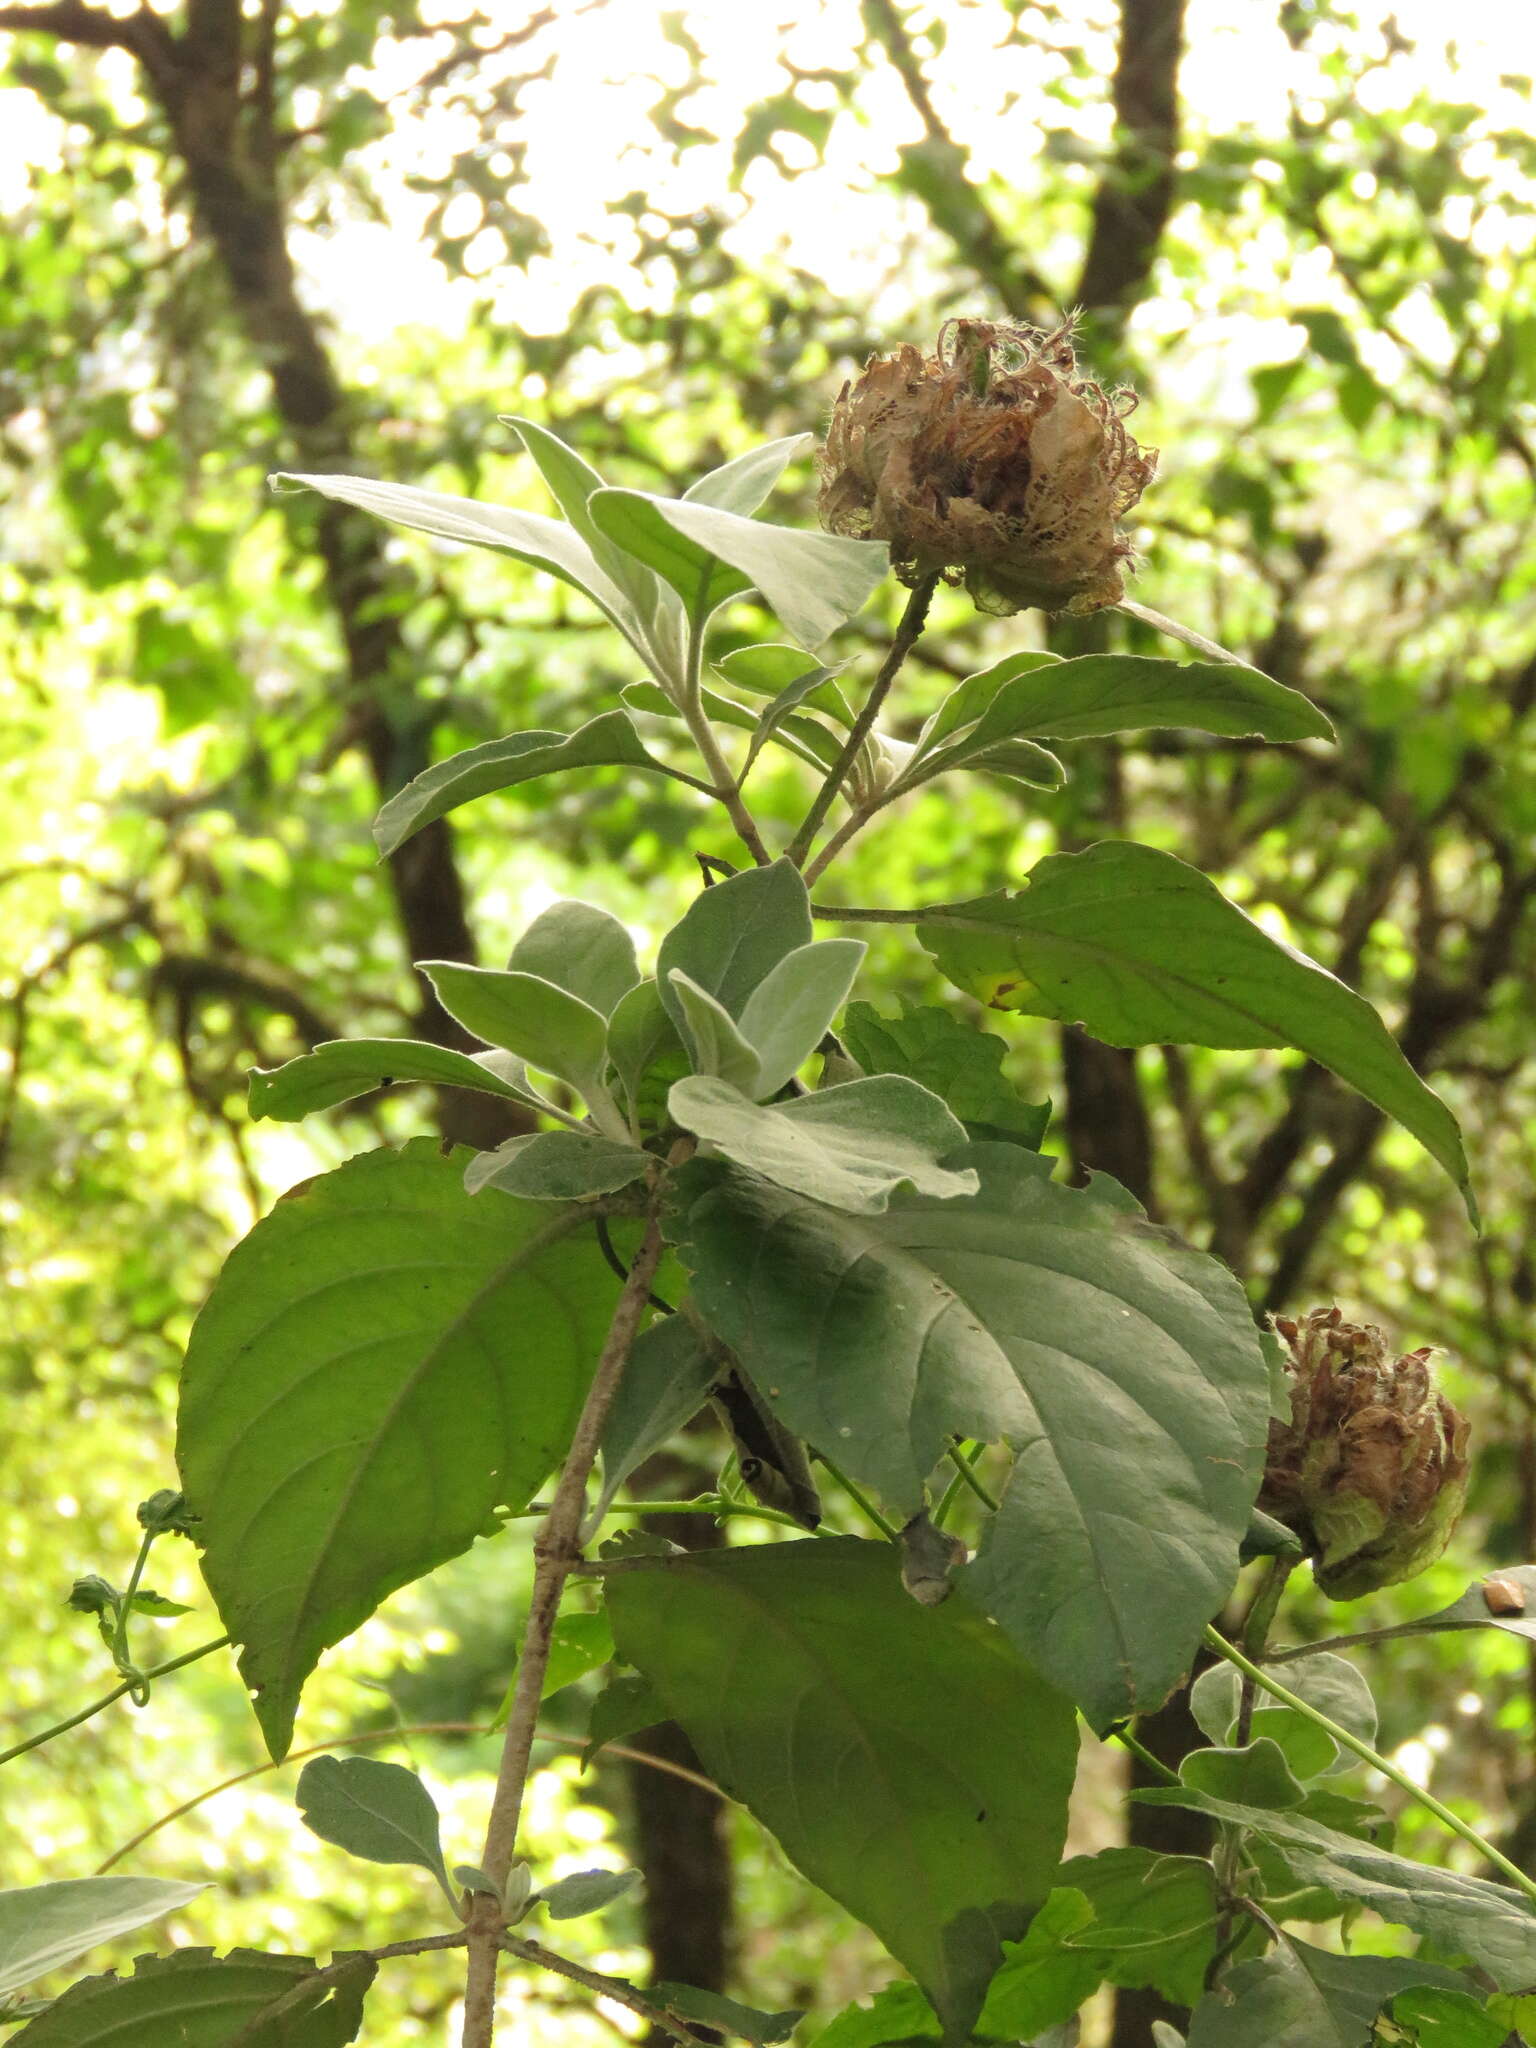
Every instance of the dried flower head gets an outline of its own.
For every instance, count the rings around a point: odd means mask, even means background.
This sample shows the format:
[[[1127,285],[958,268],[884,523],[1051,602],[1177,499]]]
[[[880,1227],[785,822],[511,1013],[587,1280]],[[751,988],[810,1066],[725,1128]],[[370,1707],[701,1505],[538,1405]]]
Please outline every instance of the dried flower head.
[[[861,378],[845,386],[833,408],[821,461],[820,520],[833,533],[888,541],[897,573],[909,585],[936,571],[964,584],[981,610],[1006,615],[1030,606],[1082,614],[1116,603],[1123,594],[1122,570],[1134,552],[1116,522],[1135,505],[1156,468],[1156,451],[1141,449],[1122,423],[1137,401],[1130,390],[1107,393],[1079,371],[1069,322],[1052,331],[957,319],[942,327],[932,357],[907,344],[891,356],[871,358]]]
[[[1427,1348],[1395,1357],[1381,1329],[1347,1322],[1334,1306],[1274,1324],[1287,1352],[1291,1421],[1271,1421],[1266,1471],[1258,1505],[1297,1533],[1312,1558],[1317,1585],[1332,1598],[1347,1600],[1414,1576],[1441,1554],[1459,1516],[1467,1488],[1467,1423],[1433,1385]]]

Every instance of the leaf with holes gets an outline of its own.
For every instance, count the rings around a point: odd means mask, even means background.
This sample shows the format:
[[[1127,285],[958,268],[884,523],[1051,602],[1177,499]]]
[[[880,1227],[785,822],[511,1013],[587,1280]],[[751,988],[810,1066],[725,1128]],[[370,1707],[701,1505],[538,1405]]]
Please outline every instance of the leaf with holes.
[[[1219,1048],[1295,1047],[1329,1069],[1411,1132],[1450,1174],[1472,1207],[1466,1160],[1456,1119],[1413,1070],[1371,1005],[1315,963],[1269,937],[1194,868],[1153,848],[1118,841],[1039,860],[1023,888],[917,913],[919,939],[954,985],[996,1007],[1078,1024],[1108,1044],[1190,1043]]]
[[[232,1254],[191,1334],[182,1380],[178,1448],[183,1487],[200,1521],[204,1573],[230,1635],[273,1756],[286,1753],[300,1688],[324,1649],[354,1630],[390,1592],[468,1548],[498,1506],[521,1509],[566,1449],[619,1288],[578,1213],[462,1189],[465,1153],[444,1159],[434,1139],[361,1155],[281,1201]]]
[[[1002,1063],[1008,1049],[1001,1037],[975,1029],[943,1008],[917,1005],[904,998],[899,1016],[884,1018],[868,1002],[850,1004],[841,1029],[841,1038],[855,1061],[870,1075],[904,1074],[940,1097],[976,1142],[1015,1142],[1037,1152],[1049,1121],[1050,1105],[1024,1102],[1002,1076]]]
[[[840,1538],[686,1555],[610,1574],[605,1591],[619,1652],[649,1679],[722,1788],[748,1805],[808,1877],[869,1926],[923,1987],[952,2041],[965,2040],[1008,1940],[1016,1940],[1050,1888],[1062,1842],[1077,1745],[1071,1708],[961,1597],[927,1609],[904,1593],[895,1547]]]
[[[1131,1199],[1103,1177],[1084,1190],[1054,1183],[1049,1163],[1017,1146],[983,1145],[950,1155],[945,1166],[979,1171],[978,1195],[956,1201],[898,1194],[883,1215],[848,1215],[714,1162],[694,1161],[676,1177],[677,1233],[700,1309],[796,1434],[827,1449],[908,1517],[923,1505],[923,1485],[952,1434],[1014,1444],[1015,1472],[964,1583],[1051,1681],[1073,1695],[1096,1725],[1158,1704],[1190,1664],[1204,1623],[1230,1590],[1259,1477],[1268,1425],[1268,1371],[1244,1294],[1223,1266],[1148,1225]]]

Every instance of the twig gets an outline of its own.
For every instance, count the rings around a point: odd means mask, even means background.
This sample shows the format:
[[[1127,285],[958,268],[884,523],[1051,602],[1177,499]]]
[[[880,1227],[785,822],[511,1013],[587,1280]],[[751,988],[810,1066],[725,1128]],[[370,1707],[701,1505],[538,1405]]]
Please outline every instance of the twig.
[[[93,1874],[102,1876],[152,1836],[221,1793],[251,1779],[292,1766],[334,1750],[421,1735],[490,1735],[497,1732],[495,1725],[448,1721],[417,1724],[396,1724],[330,1740],[290,1753],[278,1761],[268,1760],[206,1788],[154,1820],[124,1843]],[[605,1753],[630,1762],[637,1762],[727,1800],[728,1796],[709,1778],[669,1759],[616,1742],[603,1744]],[[538,1740],[569,1748],[585,1749],[588,1738],[540,1728],[535,1731]]]
[[[1243,657],[1207,638],[1195,630],[1155,610],[1123,598],[1116,608],[1158,631],[1186,645],[1209,660],[1225,665],[1234,665],[1251,670],[1254,665]]]
[[[508,1953],[565,1977],[602,1996],[608,1998],[634,2012],[687,2048],[702,2048],[701,2038],[675,2020],[663,2009],[655,2005],[627,1980],[606,1976],[545,1948],[539,1942],[503,1931],[497,1944]]]
[[[536,1571],[514,1695],[480,1865],[495,1886],[503,1886],[512,1862],[553,1629],[564,1587],[579,1557],[578,1540],[585,1507],[587,1483],[599,1450],[604,1422],[640,1324],[663,1249],[658,1212],[660,1188],[653,1188],[646,1234],[616,1306],[549,1513],[534,1539]],[[502,1910],[499,1899],[478,1893],[472,1906],[462,2048],[489,2048],[494,2030],[495,1981]]]
[[[140,1685],[148,1683],[229,1645],[231,1638],[224,1635],[198,1648],[127,1679],[110,1692],[75,1714],[0,1753],[0,1766],[43,1745],[94,1716]]]
[[[885,659],[838,756],[819,789],[785,856],[797,866],[802,867],[833,803],[869,735],[900,668],[922,632],[939,578],[937,572],[924,577],[914,586]],[[814,864],[807,877],[819,873],[831,851],[830,846],[818,864]]]
[[[286,2012],[301,2005],[318,1987],[344,1978],[361,1958],[376,1962],[397,1957],[464,1947],[468,1935],[462,1930],[449,1933],[404,1940],[374,1948],[347,1952],[329,1965],[298,1977],[289,1989],[271,2005],[265,2007],[229,2038],[231,2048],[238,2048],[244,2042],[270,2038],[268,2031],[271,2022]]]

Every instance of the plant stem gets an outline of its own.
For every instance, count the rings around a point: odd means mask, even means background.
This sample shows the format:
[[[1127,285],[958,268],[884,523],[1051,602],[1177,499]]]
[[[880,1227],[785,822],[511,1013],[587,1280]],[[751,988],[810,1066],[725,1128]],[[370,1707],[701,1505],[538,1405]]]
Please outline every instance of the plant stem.
[[[968,1487],[989,1510],[996,1512],[999,1506],[998,1498],[978,1479],[973,1468],[973,1461],[967,1459],[957,1446],[949,1445],[945,1453],[955,1468],[956,1478],[960,1483]],[[977,1445],[974,1458],[979,1459],[985,1445]],[[946,1492],[945,1501],[950,1498]]]
[[[1391,1762],[1352,1733],[1268,1675],[1225,1639],[1209,1624],[1203,1632],[1206,1644],[1251,1679],[1258,1687],[1301,1714],[1378,1771],[1507,1876],[1530,1899],[1536,1902],[1536,1882],[1451,1810]]]
[[[151,1681],[175,1671],[227,1646],[231,1639],[224,1635],[193,1650],[141,1673],[134,1679],[126,1679],[113,1690],[77,1713],[0,1753],[0,1766],[47,1743],[59,1735],[91,1718],[134,1689],[137,1684]]]
[[[289,2010],[299,2006],[320,1986],[343,1978],[361,1956],[374,1961],[463,1947],[467,1938],[463,1930],[451,1933],[408,1939],[378,1947],[348,1952],[328,1965],[299,1976],[289,1990],[229,2038],[230,2048],[237,2048],[248,2038],[270,2038],[269,2024]]]
[[[1179,1784],[1178,1775],[1151,1752],[1131,1731],[1129,1723],[1113,1728],[1110,1733],[1125,1749],[1139,1760],[1153,1775],[1170,1784]]]
[[[585,1507],[587,1484],[599,1450],[604,1423],[642,1319],[663,1248],[659,1217],[660,1188],[652,1190],[646,1233],[614,1312],[548,1515],[534,1538],[535,1578],[517,1677],[480,1866],[499,1889],[504,1883],[513,1858],[543,1685],[552,1645],[552,1631],[567,1579],[579,1558],[578,1540]],[[499,1900],[479,1893],[472,1906],[462,2048],[489,2048],[493,2035],[498,1936],[503,1932]]]
[[[770,865],[771,859],[757,825],[724,756],[702,702],[701,677],[703,646],[702,627],[690,628],[685,687],[679,706],[712,781],[708,792],[723,805],[738,836],[758,866]]]
[[[1295,1567],[1295,1559],[1279,1556],[1271,1560],[1268,1570],[1255,1596],[1243,1626],[1242,1645],[1245,1654],[1257,1664],[1263,1661],[1269,1632],[1286,1585]],[[1245,1673],[1241,1678],[1235,1746],[1244,1747],[1250,1739],[1256,1693],[1254,1680]]]
[[[1237,1917],[1238,1880],[1242,1865],[1244,1830],[1238,1826],[1222,1822],[1213,1861],[1220,1904],[1214,1954],[1205,1976],[1207,1990],[1217,1982],[1224,1961],[1232,1951]],[[1257,1664],[1261,1660],[1278,1606],[1296,1560],[1277,1555],[1273,1557],[1245,1616],[1242,1634],[1243,1652]],[[1238,1748],[1246,1747],[1252,1737],[1252,1724],[1257,1694],[1254,1677],[1244,1671],[1240,1676],[1238,1711],[1233,1741]]]
[[[922,632],[939,577],[937,572],[921,579],[912,590],[887,655],[839,755],[824,780],[785,855],[796,865],[802,867],[831,807],[869,735],[900,668]],[[818,873],[825,864],[825,857],[811,872]]]
[[[899,1530],[881,1511],[862,1489],[829,1458],[818,1450],[814,1455],[829,1474],[843,1489],[855,1505],[885,1538],[893,1542],[898,1539]]]
[[[134,1666],[128,1653],[129,1627],[133,1600],[138,1591],[153,1543],[158,1531],[152,1528],[146,1528],[125,1590],[118,1604],[110,1651],[116,1669],[128,1679],[132,1704],[143,1707],[149,1700],[149,1685],[145,1675]]]
[[[536,1941],[503,1932],[499,1944],[506,1952],[567,1978],[600,1995],[608,1998],[634,2012],[687,2048],[701,2048],[700,2038],[646,1998],[637,1987],[625,1980],[606,1976],[545,1948]]]

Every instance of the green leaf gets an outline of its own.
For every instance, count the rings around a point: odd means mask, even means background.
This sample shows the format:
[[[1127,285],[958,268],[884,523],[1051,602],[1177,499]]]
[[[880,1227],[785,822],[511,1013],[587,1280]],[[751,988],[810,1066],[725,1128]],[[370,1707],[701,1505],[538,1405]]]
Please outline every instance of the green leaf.
[[[814,2036],[808,2048],[887,2048],[890,2044],[939,2039],[942,2031],[938,2017],[915,1983],[897,1980],[880,1990],[868,2004],[854,2003],[835,2016],[825,2029]],[[984,2031],[978,2021],[975,2039],[984,2038]]]
[[[582,767],[625,766],[668,775],[674,772],[647,751],[626,712],[617,709],[599,715],[570,735],[540,730],[526,731],[464,750],[426,769],[389,799],[375,818],[373,831],[381,856],[388,856],[422,827],[480,796],[506,790],[551,774]]]
[[[691,1068],[681,1036],[655,980],[644,980],[617,1004],[608,1024],[608,1055],[631,1114],[643,1126],[660,1121],[664,1112],[666,1089]]]
[[[1221,1800],[1188,1785],[1135,1795],[1140,1803],[1185,1805],[1234,1826],[1251,1830],[1275,1846],[1298,1881],[1370,1908],[1385,1920],[1417,1931],[1443,1950],[1465,1954],[1486,1970],[1499,1990],[1518,1990],[1536,1981],[1536,1913],[1521,1894],[1507,1887],[1415,1862],[1333,1829],[1303,1814],[1284,1813]]]
[[[593,1758],[606,1744],[655,1725],[669,1718],[667,1710],[648,1681],[636,1672],[617,1673],[593,1702],[589,1723],[588,1742],[582,1757],[583,1771],[591,1764]]]
[[[797,703],[806,703],[850,728],[856,717],[843,691],[831,680],[846,664],[829,667],[818,666],[798,647],[777,643],[763,643],[729,651],[714,664],[719,673],[736,687],[773,700],[791,698],[785,709],[793,709]]]
[[[1284,1753],[1276,1742],[1264,1736],[1238,1749],[1222,1746],[1195,1750],[1184,1759],[1179,1772],[1185,1783],[1217,1798],[1277,1810],[1301,1808],[1307,1794],[1292,1772]]]
[[[151,1878],[109,1876],[56,1882],[0,1892],[0,1995],[65,1965],[99,1944],[113,1940],[191,1902],[207,1885]]]
[[[603,1486],[593,1521],[594,1527],[629,1476],[687,1423],[703,1405],[719,1371],[685,1315],[660,1316],[639,1336],[632,1348],[605,1422],[601,1447]]]
[[[1233,1967],[1194,2010],[1187,2048],[1366,2048],[1378,2013],[1397,1993],[1419,1983],[1464,1989],[1466,1980],[1453,1971],[1413,1959],[1330,1953],[1289,1938],[1268,1955]]]
[[[448,1013],[488,1044],[503,1047],[530,1065],[569,1081],[589,1102],[599,1094],[606,1065],[607,1026],[605,1018],[588,1003],[534,974],[480,968],[449,961],[418,962]]]
[[[1473,1582],[1457,1600],[1423,1618],[1372,1632],[1372,1641],[1384,1641],[1425,1634],[1492,1628],[1536,1642],[1536,1565],[1503,1567]],[[1297,1660],[1297,1670],[1313,1660]]]
[[[759,2048],[769,2048],[788,2039],[804,2013],[800,2008],[772,2014],[753,2008],[713,1992],[665,1980],[653,1984],[645,1995],[681,2021],[702,2023],[728,2035],[736,2035]]]
[[[829,769],[840,755],[839,741],[816,719],[792,713],[781,717],[771,733],[773,741],[815,769]],[[757,730],[758,720],[749,710],[717,692],[706,689],[701,690],[701,705],[711,722],[751,733]],[[657,685],[650,683],[627,684],[621,692],[623,702],[633,710],[681,721],[682,713]]]
[[[741,1013],[742,1033],[759,1055],[761,1070],[754,1093],[761,1097],[773,1096],[790,1080],[818,1046],[845,1002],[867,949],[861,942],[829,940],[799,948],[779,961],[749,997]]]
[[[328,1041],[272,1070],[251,1069],[248,1078],[250,1112],[253,1118],[293,1122],[383,1086],[416,1082],[468,1088],[525,1104],[531,1098],[465,1053],[422,1042],[363,1039]]]
[[[605,1590],[619,1651],[646,1674],[723,1789],[749,1806],[805,1874],[868,1925],[923,1987],[952,2041],[964,2041],[1001,1957],[1001,1942],[1017,1938],[1049,1889],[1063,1835],[1077,1747],[1071,1707],[960,1597],[927,1609],[905,1595],[895,1547],[847,1539],[821,1539],[675,1558],[610,1574]]]
[[[603,1869],[591,1869],[574,1873],[545,1887],[538,1897],[552,1921],[573,1919],[602,1911],[641,1882],[641,1873],[633,1869],[615,1872]]]
[[[1093,1909],[1082,1893],[1070,1888],[1056,1888],[1034,1918],[1022,1943],[1005,1944],[1005,1961],[991,1983],[977,2026],[977,2034],[1009,2041],[1031,2039],[1068,2019],[1097,1987],[1103,1974],[1098,1960],[1069,1945],[1087,1933],[1093,1922]]]
[[[608,912],[582,901],[561,900],[550,906],[527,928],[517,942],[508,961],[508,970],[538,976],[584,1002],[609,1019],[622,998],[640,982],[633,938],[626,927]]]
[[[1014,654],[960,684],[919,738],[914,769],[961,747],[968,757],[1001,743],[1025,738],[1074,740],[1153,728],[1182,727],[1226,737],[1256,737],[1278,742],[1333,737],[1332,724],[1305,696],[1244,665],[1176,661],[1129,654],[1096,654],[1045,664],[1034,654]]]
[[[741,774],[742,781],[764,746],[787,717],[808,699],[812,699],[834,671],[824,666],[812,666],[785,686],[765,707],[756,723]]]
[[[129,1606],[132,1612],[146,1614],[161,1618],[169,1618],[185,1614],[193,1610],[188,1606],[174,1601],[151,1589],[142,1588],[134,1594]]]
[[[577,1214],[490,1193],[471,1198],[462,1187],[464,1155],[444,1159],[434,1139],[364,1154],[285,1199],[233,1252],[193,1329],[182,1378],[178,1452],[184,1488],[201,1521],[204,1574],[232,1637],[272,1754],[286,1753],[300,1687],[323,1650],[356,1628],[388,1593],[468,1548],[498,1505],[521,1509],[565,1450],[619,1289]]]
[[[733,1018],[740,1018],[749,997],[784,956],[810,943],[813,936],[808,894],[800,873],[785,859],[766,867],[751,868],[699,892],[678,924],[663,939],[658,953],[657,978],[663,1002],[679,1027],[683,1022],[682,1006],[669,981],[672,970],[682,969],[697,986],[716,997]]]
[[[549,1698],[608,1663],[615,1652],[606,1612],[564,1612],[555,1619],[551,1634],[551,1648],[541,1696]],[[504,1723],[506,1712],[510,1709],[512,1688],[510,1687],[497,1723]]]
[[[681,1010],[685,1039],[691,1050],[694,1075],[718,1077],[723,1084],[742,1091],[750,1099],[759,1093],[760,1062],[757,1053],[725,1007],[681,969],[671,969],[666,978],[666,989]]]
[[[176,2048],[320,2048],[340,2048],[356,2039],[362,2026],[364,1997],[378,1967],[367,1955],[335,1958],[348,1966],[340,1975],[321,1978],[306,1995],[274,2012],[305,1979],[318,1976],[317,1965],[308,1958],[236,1949],[220,1959],[209,1949],[180,1949],[166,1957],[138,1957],[132,1977],[96,1976],[74,1984],[41,2015],[9,2039],[28,2048]]]
[[[605,487],[604,480],[583,457],[544,426],[518,415],[501,415],[500,419],[517,433],[564,516],[589,549],[599,568],[624,594],[642,621],[651,618],[661,591],[655,577],[606,537],[591,519],[586,505],[593,492]]]
[[[1109,1981],[1120,1988],[1153,1988],[1174,2004],[1190,2006],[1200,1997],[1205,1973],[1215,1952],[1219,1905],[1211,1862],[1199,1857],[1163,1855],[1142,1847],[1124,1847],[1071,1859],[1063,1865],[1057,1881],[1085,1897],[1093,1911],[1092,1925],[1063,1937]]]
[[[1369,1686],[1356,1667],[1340,1657],[1323,1651],[1286,1669],[1286,1687],[1373,1747],[1377,1731],[1377,1711]],[[1274,1739],[1297,1777],[1309,1777],[1338,1768],[1355,1768],[1354,1755],[1344,1754],[1327,1734],[1295,1710],[1267,1699],[1260,1693],[1252,1717],[1251,1736]],[[1201,1674],[1191,1689],[1190,1706],[1196,1722],[1211,1741],[1223,1745],[1232,1739],[1238,1715],[1242,1679],[1232,1666],[1220,1662]]]
[[[977,1030],[938,1006],[919,1006],[904,998],[899,1016],[885,1019],[869,1003],[850,1004],[840,1034],[852,1056],[868,1074],[904,1074],[939,1096],[964,1125],[971,1140],[1012,1142],[1037,1152],[1049,1120],[1050,1106],[1025,1103],[1002,1077],[1001,1066],[1008,1047],[997,1035]]]
[[[679,1080],[668,1094],[673,1121],[709,1142],[720,1153],[777,1186],[850,1214],[871,1215],[884,1210],[896,1190],[907,1185],[938,1200],[974,1194],[978,1184],[973,1171],[947,1169],[938,1162],[964,1143],[964,1130],[936,1097],[902,1077],[885,1076],[853,1081],[770,1106],[757,1105],[726,1080],[700,1075]]]
[[[1526,2041],[1536,2020],[1536,2001],[1495,1998],[1486,2007],[1475,1997],[1467,1993],[1427,1987],[1401,1992],[1392,2004],[1392,2019],[1407,2030],[1416,2048],[1501,2048],[1512,2034]],[[1521,2025],[1520,2006],[1526,2007]]]
[[[451,1900],[453,1895],[441,1847],[439,1811],[418,1774],[393,1762],[361,1756],[341,1758],[325,1756],[307,1762],[297,1778],[296,1801],[306,1826],[316,1835],[360,1858],[383,1864],[410,1864],[424,1869],[435,1877]]]
[[[1453,1178],[1472,1207],[1467,1165],[1456,1120],[1416,1074],[1370,1005],[1314,962],[1271,939],[1197,871],[1166,853],[1132,843],[1114,842],[1038,861],[1023,888],[923,912],[917,935],[949,980],[991,1005],[1083,1025],[1094,1036],[1114,1046],[1177,1042],[1228,1048],[1293,1046],[1332,1071],[1414,1134]]]
[[[471,1195],[488,1186],[510,1195],[543,1201],[572,1201],[613,1192],[639,1181],[652,1159],[644,1151],[593,1133],[562,1131],[518,1135],[492,1150],[474,1155],[466,1170],[464,1186]]]
[[[613,1658],[614,1646],[606,1613],[570,1611],[558,1615],[552,1626],[550,1649],[540,1695],[545,1700],[591,1674]],[[514,1703],[518,1680],[516,1662],[490,1726],[494,1729],[504,1728]],[[521,1660],[523,1641],[520,1635],[516,1660]]]
[[[671,584],[683,598],[691,619],[700,624],[727,599],[755,586],[794,640],[811,652],[861,609],[888,571],[889,557],[885,544],[777,527],[693,500],[672,500],[628,490],[603,490],[589,501],[591,514],[604,532]]]
[[[814,435],[800,434],[770,441],[705,474],[683,493],[684,502],[710,506],[747,518],[763,504],[781,477],[786,467],[814,446]]]
[[[585,540],[564,522],[467,498],[349,475],[277,473],[268,480],[273,485],[313,489],[329,499],[349,504],[382,519],[442,539],[504,552],[530,565],[547,571],[586,593],[621,630],[629,631],[635,623],[623,593],[599,566]]]
[[[970,1202],[899,1196],[884,1215],[849,1217],[709,1162],[693,1162],[677,1177],[678,1231],[701,1310],[797,1435],[823,1446],[909,1516],[923,1505],[923,1483],[952,1434],[1015,1445],[1015,1471],[977,1559],[960,1578],[1048,1678],[1076,1697],[1096,1726],[1160,1702],[1191,1661],[1203,1624],[1231,1588],[1267,1435],[1267,1373],[1245,1297],[1224,1266],[1148,1225],[1131,1199],[1102,1177],[1086,1190],[1054,1184],[1048,1163],[1018,1146],[977,1146],[947,1162],[980,1170],[981,1190]]]

